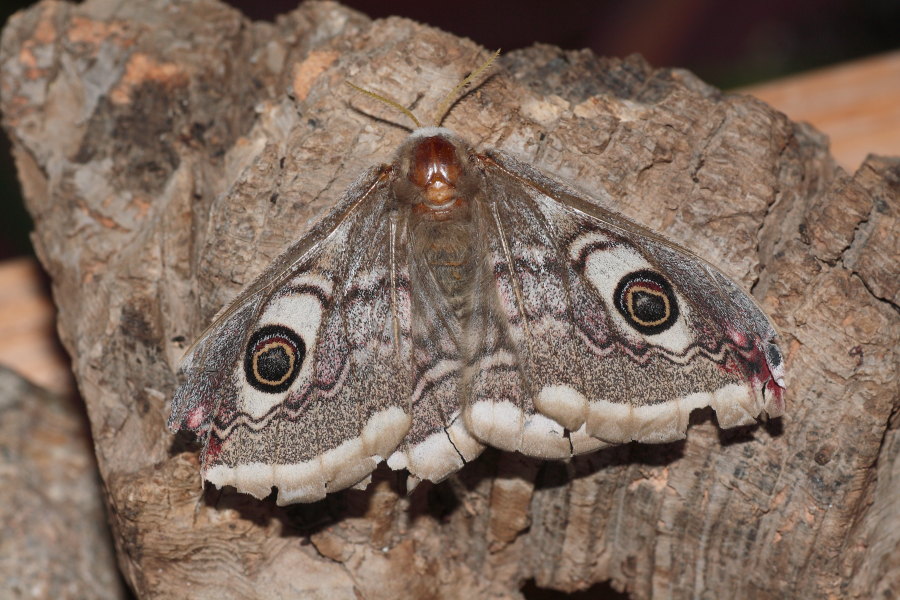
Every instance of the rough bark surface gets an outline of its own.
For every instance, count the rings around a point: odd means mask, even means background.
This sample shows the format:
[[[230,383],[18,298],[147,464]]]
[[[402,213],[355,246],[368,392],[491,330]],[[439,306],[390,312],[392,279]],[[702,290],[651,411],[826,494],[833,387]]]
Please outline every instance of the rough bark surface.
[[[80,5],[47,0],[11,19],[2,38],[2,111],[35,227],[36,251],[52,277],[61,333],[87,404],[123,573],[141,598],[517,598],[523,583],[570,592],[604,581],[636,598],[747,597],[888,597],[900,595],[900,481],[898,403],[900,159],[871,158],[852,177],[834,165],[823,136],[749,97],[724,94],[681,70],[651,68],[639,58],[615,59],[539,46],[502,56],[495,76],[455,106],[445,123],[477,145],[498,147],[583,190],[606,188],[621,212],[689,247],[750,288],[781,330],[788,366],[788,415],[765,425],[722,433],[709,412],[696,413],[686,442],[658,446],[627,445],[558,464],[490,451],[447,482],[403,494],[396,474],[379,471],[370,490],[340,492],[317,504],[284,508],[233,493],[200,490],[196,452],[164,429],[180,353],[218,309],[333,202],[363,168],[387,160],[406,132],[389,122],[403,119],[345,88],[344,79],[394,96],[426,116],[443,94],[486,55],[469,41],[402,19],[372,21],[334,3],[307,3],[273,23],[253,22],[214,0],[128,2],[90,0]]]
[[[77,404],[37,388],[10,370],[0,367],[0,532],[0,597],[9,600],[48,598],[114,600],[127,597],[117,569],[104,509],[102,493],[84,416]]]

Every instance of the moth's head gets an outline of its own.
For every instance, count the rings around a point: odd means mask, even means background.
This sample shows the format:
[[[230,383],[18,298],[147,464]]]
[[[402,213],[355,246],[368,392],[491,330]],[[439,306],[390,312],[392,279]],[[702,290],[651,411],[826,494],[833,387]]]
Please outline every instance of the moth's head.
[[[446,220],[464,210],[476,188],[478,172],[471,166],[469,145],[447,129],[434,127],[416,129],[398,149],[394,162],[398,175],[394,181],[394,189],[397,199],[401,202],[412,205],[413,213],[432,220]]]
[[[433,126],[425,127],[412,111],[390,97],[347,83],[356,90],[402,112],[414,123],[415,129],[399,149],[393,163],[399,176],[394,179],[394,190],[398,200],[413,207],[413,213],[429,220],[441,221],[461,217],[467,212],[467,204],[476,188],[478,172],[471,167],[471,154],[469,145],[447,129],[440,126],[444,118],[464,90],[493,64],[500,51],[498,50],[477,69],[467,76],[445,96],[433,121]]]

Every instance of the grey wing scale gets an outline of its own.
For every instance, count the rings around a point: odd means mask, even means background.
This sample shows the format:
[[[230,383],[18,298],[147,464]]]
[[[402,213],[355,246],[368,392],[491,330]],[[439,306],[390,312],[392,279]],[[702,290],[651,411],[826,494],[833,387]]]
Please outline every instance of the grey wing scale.
[[[407,261],[404,253],[396,251],[396,217],[388,179],[383,169],[370,171],[351,188],[333,212],[271,265],[236,301],[226,308],[188,352],[181,366],[186,379],[175,395],[169,427],[195,430],[204,444],[202,455],[204,477],[218,486],[230,485],[261,498],[278,486],[278,504],[321,499],[327,493],[364,481],[380,460],[390,454],[408,432],[410,420],[410,333],[408,284],[402,283]],[[359,239],[371,240],[369,244],[350,243]]]
[[[486,171],[485,201],[494,213],[496,241],[491,243],[490,253],[499,301],[520,365],[524,393],[475,397],[467,414],[475,435],[502,447],[504,443],[528,454],[545,455],[558,433],[544,428],[537,453],[520,441],[532,415],[544,415],[564,427],[574,453],[589,451],[603,445],[630,441],[663,442],[683,438],[692,409],[712,405],[723,428],[751,423],[764,411],[773,417],[783,413],[783,366],[772,325],[752,299],[725,276],[700,259],[651,232],[582,198],[527,166],[495,152],[482,160]],[[496,437],[501,407],[505,407],[515,427]]]

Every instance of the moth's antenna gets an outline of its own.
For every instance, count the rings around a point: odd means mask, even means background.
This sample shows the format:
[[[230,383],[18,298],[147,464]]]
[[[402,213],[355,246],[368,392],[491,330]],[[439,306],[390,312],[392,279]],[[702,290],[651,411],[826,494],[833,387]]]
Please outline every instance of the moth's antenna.
[[[348,81],[345,82],[354,89],[375,99],[399,110],[411,119],[417,128],[421,128],[422,126],[420,122],[412,112],[398,102],[390,98],[378,94],[360,87]]]
[[[458,98],[458,93],[489,68],[499,55],[501,50],[499,48],[488,60],[477,69],[471,73],[446,95],[436,115],[434,126],[439,127],[451,107]]]

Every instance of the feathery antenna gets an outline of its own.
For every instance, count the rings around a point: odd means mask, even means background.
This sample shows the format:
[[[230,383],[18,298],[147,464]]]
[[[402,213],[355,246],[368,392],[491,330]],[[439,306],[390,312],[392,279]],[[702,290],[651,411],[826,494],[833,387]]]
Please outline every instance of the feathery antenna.
[[[436,128],[440,126],[449,110],[459,97],[458,93],[473,82],[477,78],[491,66],[500,53],[499,48],[490,58],[477,69],[471,73],[446,95],[439,109],[436,113],[436,117],[433,123]]]
[[[459,98],[458,94],[475,80],[491,66],[500,53],[499,48],[487,61],[465,78],[445,96],[436,114],[436,118],[433,123],[435,127],[439,127],[452,106]],[[417,128],[421,128],[422,124],[412,112],[397,101],[391,98],[360,87],[346,80],[345,83],[357,91],[388,105],[398,110],[411,119]]]
[[[411,111],[393,99],[378,94],[360,87],[346,80],[346,84],[358,91],[397,109],[410,118],[418,129],[422,127],[421,123]]]

